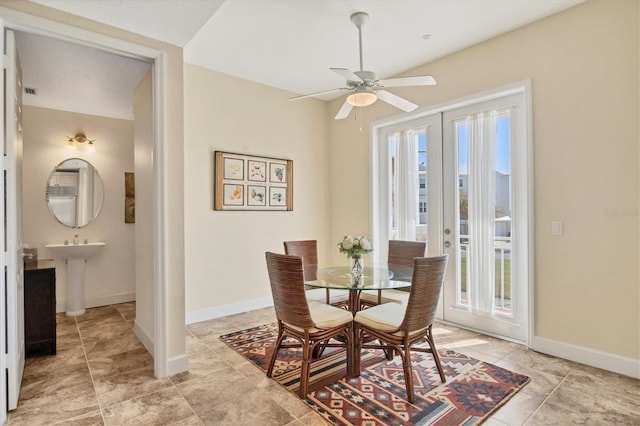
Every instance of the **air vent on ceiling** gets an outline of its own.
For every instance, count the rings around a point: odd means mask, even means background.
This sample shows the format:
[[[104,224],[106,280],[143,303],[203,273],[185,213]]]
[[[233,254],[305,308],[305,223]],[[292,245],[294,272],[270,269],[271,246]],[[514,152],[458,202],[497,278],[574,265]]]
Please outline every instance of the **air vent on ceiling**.
[[[24,90],[26,94],[33,95],[37,95],[37,89],[35,88],[25,87]]]

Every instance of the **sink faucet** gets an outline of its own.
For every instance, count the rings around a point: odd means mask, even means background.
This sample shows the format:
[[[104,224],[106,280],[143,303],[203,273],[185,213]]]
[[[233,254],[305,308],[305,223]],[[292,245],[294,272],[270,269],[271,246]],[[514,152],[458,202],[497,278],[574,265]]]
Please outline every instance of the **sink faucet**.
[[[75,233],[73,237],[73,245],[78,245],[79,243],[79,234]]]

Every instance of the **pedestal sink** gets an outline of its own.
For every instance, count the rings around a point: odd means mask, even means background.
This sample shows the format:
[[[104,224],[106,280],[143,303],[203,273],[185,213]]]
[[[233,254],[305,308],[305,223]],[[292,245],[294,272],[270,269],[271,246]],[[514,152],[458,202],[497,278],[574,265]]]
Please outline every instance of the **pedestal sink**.
[[[67,265],[67,283],[66,316],[72,316],[82,315],[85,311],[84,304],[84,287],[85,263],[87,258],[106,245],[104,242],[92,242],[92,243],[73,245],[57,244],[49,244],[44,246],[54,252],[54,257],[66,259]]]

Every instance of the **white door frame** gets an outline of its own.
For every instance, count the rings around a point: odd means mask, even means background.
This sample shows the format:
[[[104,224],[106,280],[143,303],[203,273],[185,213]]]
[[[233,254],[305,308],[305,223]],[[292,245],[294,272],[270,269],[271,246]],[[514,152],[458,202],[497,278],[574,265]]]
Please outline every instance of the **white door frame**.
[[[168,351],[168,324],[167,315],[168,311],[167,270],[168,227],[166,215],[167,209],[166,203],[167,193],[165,148],[168,144],[164,129],[166,104],[164,92],[167,85],[165,71],[165,55],[162,51],[115,38],[2,7],[0,7],[0,15],[6,28],[52,38],[62,39],[71,42],[96,48],[123,56],[147,60],[152,62],[153,96],[153,131],[154,209],[153,227],[154,239],[154,323],[154,373],[156,377],[165,377],[170,373]],[[4,315],[0,320],[0,329],[4,329]]]
[[[534,219],[534,213],[533,196],[534,192],[533,175],[533,150],[532,117],[531,80],[523,80],[495,89],[463,97],[459,99],[425,108],[420,108],[413,112],[392,117],[373,122],[369,124],[370,144],[370,198],[371,226],[370,233],[376,242],[376,236],[381,236],[380,229],[385,220],[388,220],[388,210],[381,205],[380,192],[388,191],[388,183],[380,177],[385,168],[380,166],[381,146],[385,128],[413,120],[518,93],[524,93],[524,100],[526,111],[526,128],[527,148],[522,151],[528,154],[527,172],[519,182],[514,184],[521,188],[526,188],[527,204],[527,211],[522,213],[527,216],[527,229],[521,232],[527,236],[520,240],[526,246],[528,254],[526,261],[528,265],[527,278],[528,297],[527,304],[527,337],[524,343],[529,347],[534,333],[534,235],[533,231]],[[440,320],[442,317],[441,302],[438,313]]]

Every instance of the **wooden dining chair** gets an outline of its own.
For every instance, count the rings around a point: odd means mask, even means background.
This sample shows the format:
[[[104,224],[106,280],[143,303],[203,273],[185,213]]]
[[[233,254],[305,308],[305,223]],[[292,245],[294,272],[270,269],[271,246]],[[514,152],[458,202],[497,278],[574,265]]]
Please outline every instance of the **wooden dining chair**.
[[[283,241],[285,254],[303,257],[304,279],[312,281],[317,279],[317,267],[318,263],[317,248],[317,240],[300,240],[296,241]],[[330,291],[327,287],[323,293],[320,289],[314,289],[307,286],[307,299],[317,301],[324,300],[326,304],[332,303]],[[347,294],[334,292],[335,296],[333,302],[339,302],[347,299]]]
[[[303,269],[303,261],[301,257],[285,255],[270,252],[266,252],[266,261],[278,326],[278,336],[267,371],[267,377],[271,377],[280,348],[302,347],[302,361],[300,383],[300,396],[304,398],[308,391],[310,371],[310,365],[313,359],[312,355],[316,349],[330,347],[347,347],[347,372],[353,371],[353,317],[350,312],[327,304],[307,300],[305,296]],[[284,343],[286,338],[294,338],[298,343]],[[340,341],[334,339],[340,337]]]
[[[388,262],[389,267],[395,266],[408,267],[412,267],[414,258],[419,257],[424,257],[426,249],[426,242],[395,240],[389,240],[388,247]],[[399,289],[379,290],[376,292],[369,292],[363,291],[360,297],[360,301],[363,308],[389,302],[396,302],[404,305],[408,302],[409,290],[409,286],[405,289]]]
[[[360,366],[360,350],[371,348],[381,349],[390,354],[392,349],[402,357],[407,399],[412,404],[415,399],[413,385],[413,371],[411,363],[411,350],[431,353],[442,382],[446,382],[446,378],[439,359],[432,333],[432,327],[444,279],[448,256],[446,253],[441,256],[414,259],[413,273],[407,306],[397,303],[386,303],[360,311],[355,315],[354,320],[356,368]],[[411,346],[421,342],[428,342],[428,348]],[[361,343],[366,335],[368,343]]]

